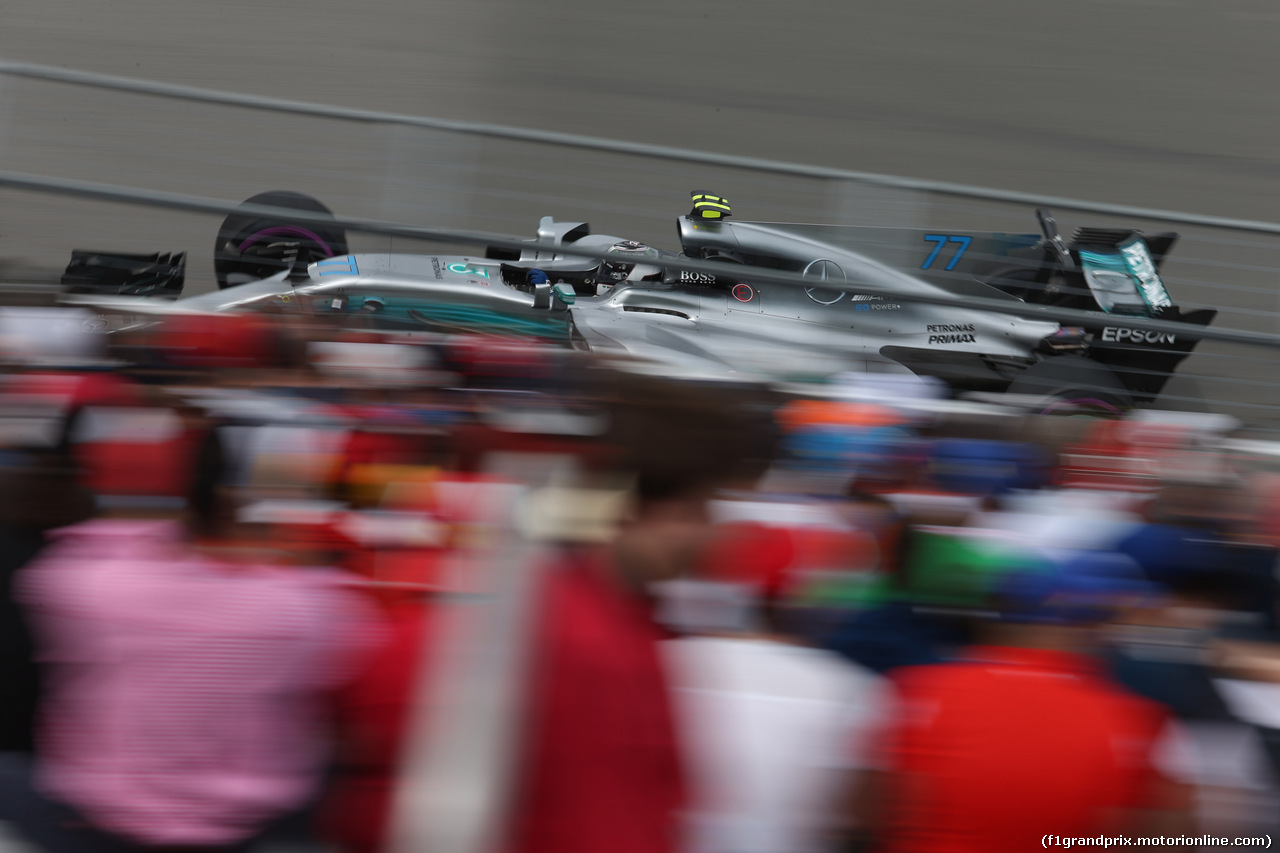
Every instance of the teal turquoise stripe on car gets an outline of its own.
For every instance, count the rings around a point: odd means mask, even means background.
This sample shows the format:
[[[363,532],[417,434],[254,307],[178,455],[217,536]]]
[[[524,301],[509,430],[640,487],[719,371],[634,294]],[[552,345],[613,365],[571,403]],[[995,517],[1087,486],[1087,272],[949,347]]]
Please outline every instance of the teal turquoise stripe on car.
[[[1121,273],[1127,276],[1130,270],[1122,257],[1114,253],[1103,254],[1080,249],[1079,254],[1083,267],[1092,268]]]
[[[432,304],[422,300],[405,300],[379,296],[367,297],[383,304],[381,313],[389,318],[403,318],[407,321],[421,323],[425,321],[449,326],[493,333],[533,337],[553,342],[568,343],[568,312],[554,312],[541,311],[533,316],[518,316],[513,313],[471,306]],[[357,297],[352,299],[351,308],[356,310],[366,301]]]
[[[348,255],[343,257],[329,259],[317,262],[318,275],[358,275],[359,273],[355,255]]]

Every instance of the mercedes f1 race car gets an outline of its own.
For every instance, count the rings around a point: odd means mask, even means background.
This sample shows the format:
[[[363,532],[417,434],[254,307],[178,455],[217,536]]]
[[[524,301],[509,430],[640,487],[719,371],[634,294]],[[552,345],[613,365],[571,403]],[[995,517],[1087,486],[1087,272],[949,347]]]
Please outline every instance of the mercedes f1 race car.
[[[693,210],[677,219],[681,253],[668,252],[613,236],[592,234],[588,224],[543,218],[528,249],[492,248],[478,256],[349,253],[342,228],[316,224],[315,214],[332,215],[317,201],[295,193],[271,192],[245,203],[312,213],[301,221],[234,213],[224,221],[214,250],[219,290],[177,302],[185,310],[249,310],[307,314],[389,329],[479,332],[541,340],[602,353],[623,354],[705,374],[758,375],[782,380],[813,379],[850,371],[903,372],[936,377],[955,390],[1002,391],[1050,396],[1089,408],[1118,409],[1154,399],[1197,341],[1188,335],[1132,329],[1114,318],[1139,316],[1204,327],[1217,315],[1211,308],[1183,312],[1170,298],[1159,269],[1177,234],[1144,235],[1136,230],[1081,228],[1067,241],[1046,211],[1039,211],[1040,233],[1012,234],[960,230],[936,231],[736,221],[726,200],[709,193],[694,193]],[[94,267],[80,252],[68,279],[80,290],[161,293],[156,272],[171,256],[100,256],[99,267],[115,271],[96,288]],[[1028,304],[1084,309],[1090,321],[1073,327],[1018,316],[1016,308]],[[1012,313],[928,302],[948,295],[1002,300]],[[146,289],[132,289],[127,260],[131,258]]]

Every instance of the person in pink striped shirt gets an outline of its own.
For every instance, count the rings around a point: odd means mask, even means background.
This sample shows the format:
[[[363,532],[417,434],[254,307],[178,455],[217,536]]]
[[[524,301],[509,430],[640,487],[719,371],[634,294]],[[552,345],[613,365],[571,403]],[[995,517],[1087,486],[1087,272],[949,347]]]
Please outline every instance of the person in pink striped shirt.
[[[47,676],[40,741],[34,768],[35,808],[22,807],[22,797],[4,798],[31,840],[49,849],[106,850],[162,848],[237,849],[252,841],[270,822],[301,809],[312,796],[328,761],[326,733],[327,695],[358,668],[379,634],[376,612],[332,570],[235,564],[194,548],[179,522],[100,519],[56,531],[46,552],[22,573],[16,592],[29,614]]]

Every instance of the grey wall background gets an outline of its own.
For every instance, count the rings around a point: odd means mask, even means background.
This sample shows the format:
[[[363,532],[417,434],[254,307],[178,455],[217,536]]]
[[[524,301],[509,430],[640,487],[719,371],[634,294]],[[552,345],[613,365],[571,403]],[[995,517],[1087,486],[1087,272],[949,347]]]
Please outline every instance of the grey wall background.
[[[1086,0],[1055,4],[1024,0],[818,0],[791,2],[764,0],[470,0],[405,0],[179,3],[163,0],[4,0],[0,5],[0,57],[157,80],[400,112],[541,127],[832,166],[1258,219],[1280,219],[1280,107],[1270,91],[1280,69],[1280,10],[1268,0]]]

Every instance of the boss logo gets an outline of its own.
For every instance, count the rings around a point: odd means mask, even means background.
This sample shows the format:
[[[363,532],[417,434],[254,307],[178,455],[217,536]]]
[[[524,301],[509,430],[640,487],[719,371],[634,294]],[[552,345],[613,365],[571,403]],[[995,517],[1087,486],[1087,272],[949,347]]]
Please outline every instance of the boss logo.
[[[709,274],[681,270],[680,273],[680,282],[684,283],[703,284],[715,284],[715,276]]]
[[[1102,340],[1106,342],[1126,342],[1153,344],[1176,344],[1176,336],[1172,333],[1157,332],[1134,329],[1114,327],[1105,327],[1102,332]]]

